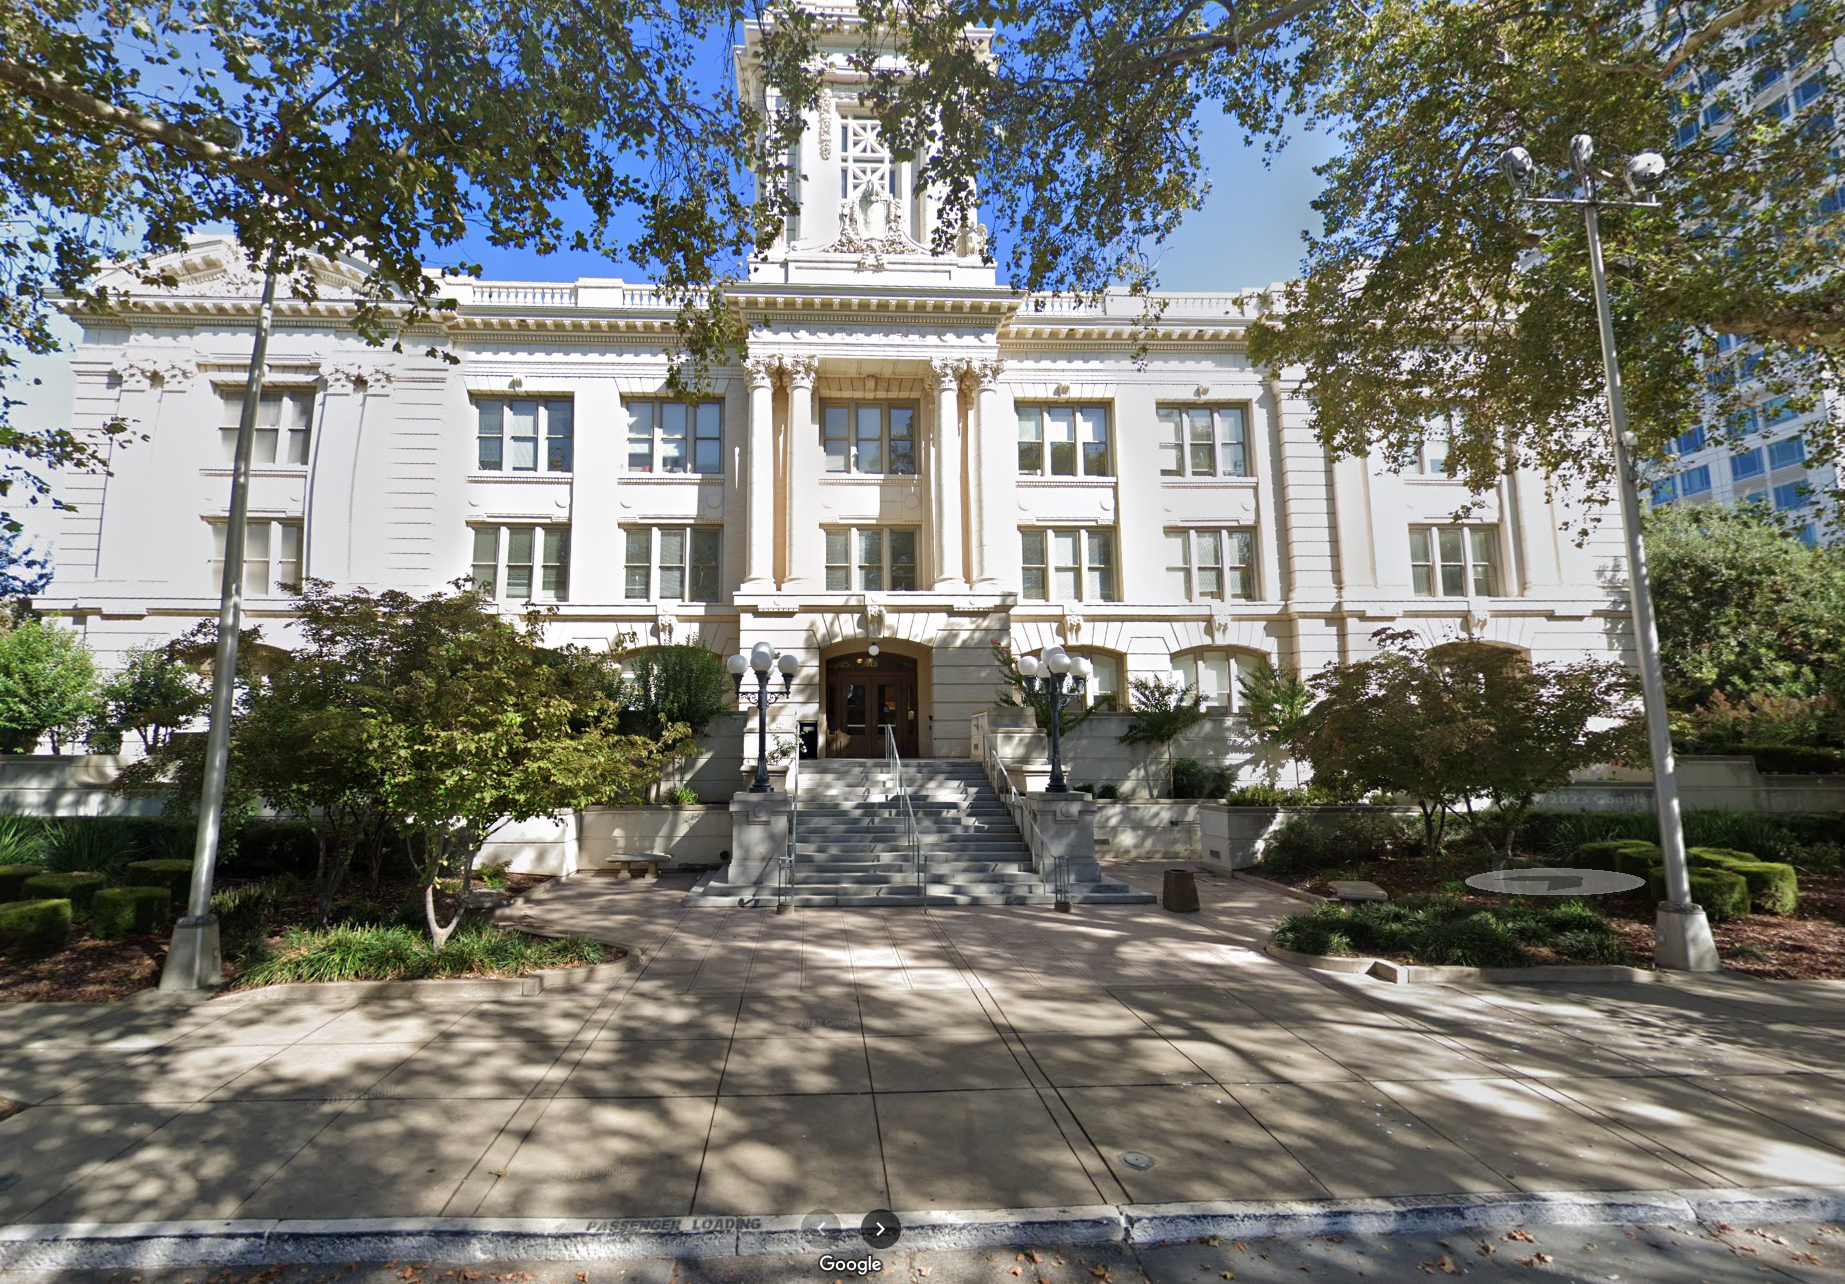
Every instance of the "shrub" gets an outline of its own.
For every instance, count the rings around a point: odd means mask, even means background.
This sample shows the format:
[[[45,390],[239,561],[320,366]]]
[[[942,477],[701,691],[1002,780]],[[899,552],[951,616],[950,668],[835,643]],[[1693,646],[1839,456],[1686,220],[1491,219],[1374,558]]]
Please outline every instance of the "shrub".
[[[1748,884],[1742,876],[1730,870],[1706,867],[1690,869],[1690,882],[1693,901],[1705,909],[1708,918],[1715,923],[1744,915],[1749,912],[1750,898]],[[1663,867],[1655,867],[1649,872],[1647,887],[1649,897],[1655,901],[1664,901],[1666,897]]]
[[[1490,911],[1482,911],[1465,917],[1433,923],[1424,934],[1417,952],[1418,961],[1434,965],[1477,967],[1511,967],[1527,965],[1529,957],[1510,928]]]
[[[1306,790],[1282,788],[1265,782],[1235,787],[1227,792],[1225,799],[1226,805],[1265,808],[1280,808],[1307,806],[1307,794]]]
[[[92,872],[75,871],[71,872],[49,872],[33,876],[25,881],[21,890],[27,899],[61,899],[70,902],[72,916],[78,920],[87,918],[93,897],[107,884],[104,875]]]
[[[1114,800],[1120,797],[1118,785],[1110,783],[1102,783],[1095,786],[1094,797],[1098,800]]]
[[[1586,903],[1572,900],[1549,906],[1519,903],[1484,910],[1457,897],[1409,897],[1399,902],[1357,905],[1328,904],[1311,913],[1291,916],[1276,927],[1275,941],[1283,947],[1310,953],[1405,955],[1417,963],[1483,967],[1528,964],[1527,946],[1547,946],[1569,959],[1593,962],[1619,961],[1626,956],[1606,919]]]
[[[54,872],[92,872],[111,877],[119,875],[126,866],[141,855],[128,825],[121,818],[77,817],[46,821],[42,831],[44,864]]]
[[[699,801],[696,790],[689,786],[681,785],[666,791],[663,796],[663,802],[668,805],[683,806],[696,805]]]
[[[1414,833],[1409,819],[1389,813],[1346,813],[1333,818],[1301,816],[1290,817],[1267,845],[1262,863],[1282,873],[1302,873],[1354,866],[1386,858],[1414,844]]]
[[[311,877],[318,864],[319,850],[313,826],[298,820],[254,819],[241,826],[236,835],[235,858],[239,868],[252,875],[283,874]]]
[[[97,675],[92,657],[79,634],[48,621],[27,619],[0,630],[0,752],[31,753],[44,733],[51,732],[55,741],[86,722],[96,707]]]
[[[66,899],[39,899],[0,904],[0,951],[25,955],[41,955],[57,952],[68,944],[73,918],[72,904]]]
[[[1191,758],[1178,758],[1171,765],[1172,782],[1170,796],[1174,799],[1198,799],[1223,797],[1231,787],[1234,773],[1222,768],[1212,768]]]
[[[1751,905],[1762,912],[1780,915],[1793,914],[1798,902],[1797,874],[1793,866],[1785,863],[1759,861],[1750,853],[1731,850],[1699,847],[1688,850],[1688,862],[1694,867],[1727,870],[1741,876],[1748,885]]]
[[[280,951],[252,966],[236,983],[239,988],[291,982],[408,979],[446,976],[523,974],[545,968],[580,966],[602,961],[606,952],[601,944],[585,938],[546,939],[505,932],[486,923],[474,922],[462,925],[440,951],[433,950],[427,937],[414,928],[392,925],[342,925],[326,928],[295,928],[288,931]]]
[[[12,815],[0,815],[0,866],[40,864],[43,856],[42,825],[36,818]]]
[[[1742,746],[1736,752],[1753,756],[1758,771],[1764,774],[1845,774],[1845,751],[1833,748],[1776,745],[1772,746]]]
[[[1607,931],[1605,926],[1599,931],[1580,930],[1561,933],[1550,942],[1551,948],[1569,960],[1582,963],[1623,965],[1632,963],[1632,958],[1624,942],[1618,937]]]
[[[503,889],[508,885],[509,863],[501,862],[500,863],[478,866],[474,872],[474,878],[481,885],[490,888]]]
[[[100,939],[111,939],[126,935],[158,932],[171,924],[173,899],[167,886],[137,885],[103,889],[94,896],[91,911],[93,932]]]
[[[293,876],[284,875],[227,889],[214,894],[211,901],[212,914],[219,920],[221,950],[227,957],[239,958],[261,950],[286,902],[302,894],[304,885]]]
[[[16,901],[24,897],[23,886],[26,881],[40,874],[47,872],[43,866],[27,864],[0,865],[0,903]]]
[[[174,905],[185,905],[189,895],[194,862],[187,860],[148,860],[129,863],[123,870],[123,884],[133,887],[158,887],[166,889]]]
[[[1652,843],[1634,839],[1616,839],[1587,843],[1578,848],[1573,858],[1577,865],[1585,868],[1609,870],[1645,878],[1652,867],[1660,863],[1662,856],[1659,848]]]

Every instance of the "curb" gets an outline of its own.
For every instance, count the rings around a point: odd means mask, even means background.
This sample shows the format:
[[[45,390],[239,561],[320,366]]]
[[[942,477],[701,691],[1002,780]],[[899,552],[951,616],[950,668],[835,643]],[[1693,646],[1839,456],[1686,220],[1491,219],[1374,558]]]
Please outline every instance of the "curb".
[[[805,1230],[809,1218],[786,1216],[585,1220],[445,1218],[340,1220],[241,1220],[0,1226],[0,1270],[100,1270],[192,1266],[409,1260],[474,1261],[577,1261],[863,1251],[855,1214],[840,1215],[838,1229]],[[1521,1193],[1274,1202],[1234,1201],[1002,1210],[928,1211],[900,1214],[905,1249],[943,1250],[1035,1244],[1157,1244],[1214,1235],[1252,1239],[1346,1233],[1387,1234],[1515,1227],[1845,1221],[1845,1187],[1780,1188],[1671,1191]]]
[[[441,1001],[533,997],[551,991],[613,981],[637,966],[636,952],[620,946],[625,952],[621,958],[583,967],[546,969],[522,977],[294,983],[218,992],[208,1000],[214,1005],[239,1006],[254,1002],[308,1002],[326,1000],[409,998]]]
[[[1551,965],[1524,967],[1471,967],[1404,964],[1374,957],[1309,955],[1282,948],[1270,940],[1264,944],[1262,952],[1281,961],[1322,972],[1364,976],[1392,984],[1521,984],[1544,983],[1573,984],[1657,983],[1661,978],[1657,971],[1621,965]]]
[[[1248,872],[1243,869],[1233,869],[1226,871],[1229,877],[1258,885],[1267,890],[1314,905],[1328,903],[1330,898],[1288,886]]]

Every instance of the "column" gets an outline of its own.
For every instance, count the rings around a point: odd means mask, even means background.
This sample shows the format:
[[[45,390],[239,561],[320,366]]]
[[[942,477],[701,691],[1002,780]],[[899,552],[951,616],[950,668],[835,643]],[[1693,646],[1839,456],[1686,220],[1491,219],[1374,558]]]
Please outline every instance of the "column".
[[[773,592],[775,587],[772,574],[774,526],[773,487],[773,377],[780,364],[774,358],[752,358],[746,362],[749,411],[747,454],[746,547],[742,592]]]
[[[964,575],[962,527],[962,492],[963,457],[960,441],[959,408],[959,383],[966,364],[959,361],[938,360],[931,363],[937,382],[934,467],[930,481],[933,504],[935,590],[949,592],[968,588]]]
[[[788,579],[782,584],[785,591],[818,592],[824,583],[824,547],[819,524],[820,503],[819,482],[825,464],[814,414],[813,393],[819,362],[811,357],[788,358],[784,366],[789,383],[787,510],[786,542]]]
[[[1009,446],[1011,435],[1002,424],[997,380],[1003,365],[996,361],[975,363],[972,369],[977,387],[975,426],[976,436],[970,450],[970,568],[975,587],[983,592],[997,592],[1002,589],[994,568],[997,554],[991,543],[1006,532],[1005,513],[996,510],[997,491],[992,475],[1002,462],[1017,467]]]

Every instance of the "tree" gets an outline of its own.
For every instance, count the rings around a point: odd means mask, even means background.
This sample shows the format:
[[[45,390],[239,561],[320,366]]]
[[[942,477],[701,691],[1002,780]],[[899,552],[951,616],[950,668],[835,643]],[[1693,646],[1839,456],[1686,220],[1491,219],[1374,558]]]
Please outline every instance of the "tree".
[[[33,617],[12,623],[0,633],[0,753],[30,753],[45,733],[52,732],[54,753],[94,712],[96,697],[96,673],[93,657],[77,633]]]
[[[1173,744],[1181,734],[1203,721],[1202,698],[1195,687],[1160,678],[1137,677],[1129,680],[1131,725],[1118,739],[1127,744],[1152,744],[1164,746],[1168,762],[1168,794],[1173,793]]]
[[[733,684],[722,659],[702,646],[683,644],[642,647],[619,653],[622,675],[616,698],[621,708],[621,728],[628,733],[660,737],[674,724],[683,724],[692,736],[703,735],[712,719],[729,709],[734,695]]]
[[[1248,728],[1260,743],[1268,785],[1278,788],[1281,765],[1291,754],[1306,724],[1306,716],[1312,701],[1312,691],[1298,673],[1280,670],[1265,655],[1260,661],[1238,677],[1241,711]]]
[[[1033,712],[1035,725],[1040,732],[1048,734],[1051,724],[1050,698],[1041,689],[1035,693],[1029,688],[1009,648],[1002,643],[994,642],[994,663],[1000,672],[1002,684],[994,702],[1001,708],[1030,708]],[[1102,710],[1100,704],[1071,702],[1063,707],[1060,717],[1060,734],[1066,736],[1084,723],[1094,713]]]
[[[1829,690],[1845,694],[1845,552],[1836,546],[1808,547],[1781,519],[1756,505],[1730,508],[1675,506],[1654,510],[1648,517],[1646,535],[1663,670],[1672,707],[1683,712],[1708,704],[1719,694],[1732,703],[1754,697],[1812,700]]]
[[[1533,663],[1519,651],[1468,640],[1429,650],[1424,661],[1437,673],[1450,701],[1468,708],[1492,730],[1472,754],[1461,797],[1472,820],[1474,794],[1483,795],[1493,808],[1487,829],[1507,860],[1512,859],[1514,838],[1538,795],[1569,784],[1574,772],[1602,763],[1632,762],[1645,757],[1645,725],[1636,717],[1637,680],[1629,670],[1612,662]]]
[[[1590,132],[1606,157],[1672,149],[1660,210],[1604,214],[1615,324],[1640,457],[1663,458],[1667,442],[1713,409],[1721,418],[1764,396],[1809,394],[1804,378],[1845,373],[1845,210],[1836,199],[1844,134],[1824,67],[1845,27],[1845,0],[1734,0],[1708,5],[1569,0],[1538,6],[1471,0],[1173,0],[1101,10],[1078,1],[860,0],[876,27],[858,61],[888,130],[949,199],[948,227],[984,193],[1009,233],[1011,279],[1022,288],[1090,292],[1118,282],[1150,287],[1154,250],[1208,191],[1194,116],[1214,106],[1273,149],[1298,119],[1338,133],[1342,151],[1322,168],[1321,229],[1307,235],[1305,276],[1277,297],[1262,299],[1250,357],[1305,381],[1320,438],[1338,451],[1401,459],[1440,420],[1457,417],[1450,457],[1456,472],[1482,493],[1516,463],[1593,492],[1611,479],[1598,339],[1580,211],[1520,204],[1493,165],[1506,146],[1526,145],[1560,187],[1570,136]],[[1740,114],[1755,91],[1781,77],[1819,96],[1787,114]],[[926,68],[912,79],[871,51],[885,35]]]
[[[786,208],[785,158],[819,79],[806,62],[813,16],[787,17],[760,40],[761,75],[778,89],[783,107],[765,116],[723,75],[708,75],[712,42],[761,12],[734,0],[489,0],[406,6],[347,0],[213,0],[185,7],[154,0],[36,0],[0,10],[0,344],[0,384],[12,363],[7,351],[52,352],[46,292],[107,308],[90,284],[100,261],[179,250],[188,232],[203,225],[229,226],[261,267],[274,261],[304,298],[315,295],[314,257],[358,253],[372,267],[356,305],[359,328],[375,341],[396,337],[444,303],[431,259],[473,231],[500,245],[581,249],[636,263],[685,306],[680,335],[696,364],[741,336],[721,289],[747,253],[771,243]],[[0,495],[16,480],[43,494],[42,469],[98,466],[101,453],[63,428],[33,435],[8,425],[0,396],[0,451],[10,452]]]
[[[1367,659],[1330,666],[1308,680],[1318,698],[1308,713],[1299,747],[1313,768],[1315,782],[1337,791],[1361,795],[1379,791],[1407,796],[1415,802],[1422,815],[1425,854],[1433,861],[1441,847],[1448,815],[1477,784],[1476,764],[1489,747],[1495,731],[1476,702],[1459,700],[1438,666],[1429,664],[1408,631],[1380,630],[1372,635],[1381,651]]]
[[[169,645],[131,647],[125,652],[123,667],[104,681],[99,692],[99,708],[86,737],[93,752],[120,752],[125,731],[134,731],[146,753],[162,747],[176,731],[188,725],[205,710],[208,694],[206,685],[195,669],[180,660]]]

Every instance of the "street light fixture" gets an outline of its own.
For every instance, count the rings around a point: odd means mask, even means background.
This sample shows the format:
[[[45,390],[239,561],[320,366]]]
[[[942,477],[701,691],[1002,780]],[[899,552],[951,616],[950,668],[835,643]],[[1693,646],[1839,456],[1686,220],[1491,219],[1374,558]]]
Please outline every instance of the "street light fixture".
[[[1594,145],[1591,136],[1580,133],[1570,141],[1570,162],[1581,188],[1578,197],[1535,196],[1536,167],[1526,149],[1514,146],[1501,157],[1500,166],[1522,198],[1534,203],[1583,208],[1613,436],[1613,452],[1629,562],[1631,607],[1649,739],[1656,805],[1664,860],[1666,900],[1657,907],[1655,956],[1658,967],[1690,971],[1717,971],[1721,966],[1705,913],[1692,899],[1657,634],[1641,529],[1641,513],[1631,454],[1636,441],[1629,432],[1609,306],[1598,220],[1599,208],[1656,208],[1660,203],[1655,195],[1633,200],[1612,200],[1600,194],[1593,169]],[[1625,161],[1623,183],[1636,198],[1655,190],[1666,173],[1666,160],[1656,152],[1643,152]]]
[[[743,683],[746,672],[753,671],[757,680],[757,689],[746,698],[758,708],[758,759],[754,778],[748,792],[757,793],[771,792],[767,761],[766,727],[768,707],[789,695],[793,677],[799,668],[798,658],[790,653],[778,654],[768,642],[757,642],[747,655],[739,653],[728,658],[725,665],[732,677],[740,709],[744,705]],[[769,684],[772,671],[779,671],[783,686],[779,692],[771,692]]]
[[[1020,658],[1017,666],[1029,695],[1035,697],[1042,696],[1048,705],[1050,716],[1050,780],[1046,787],[1048,793],[1070,792],[1064,776],[1061,752],[1061,714],[1064,707],[1084,691],[1088,679],[1093,673],[1093,664],[1085,658],[1069,656],[1060,645],[1050,644],[1037,656],[1026,655]]]

